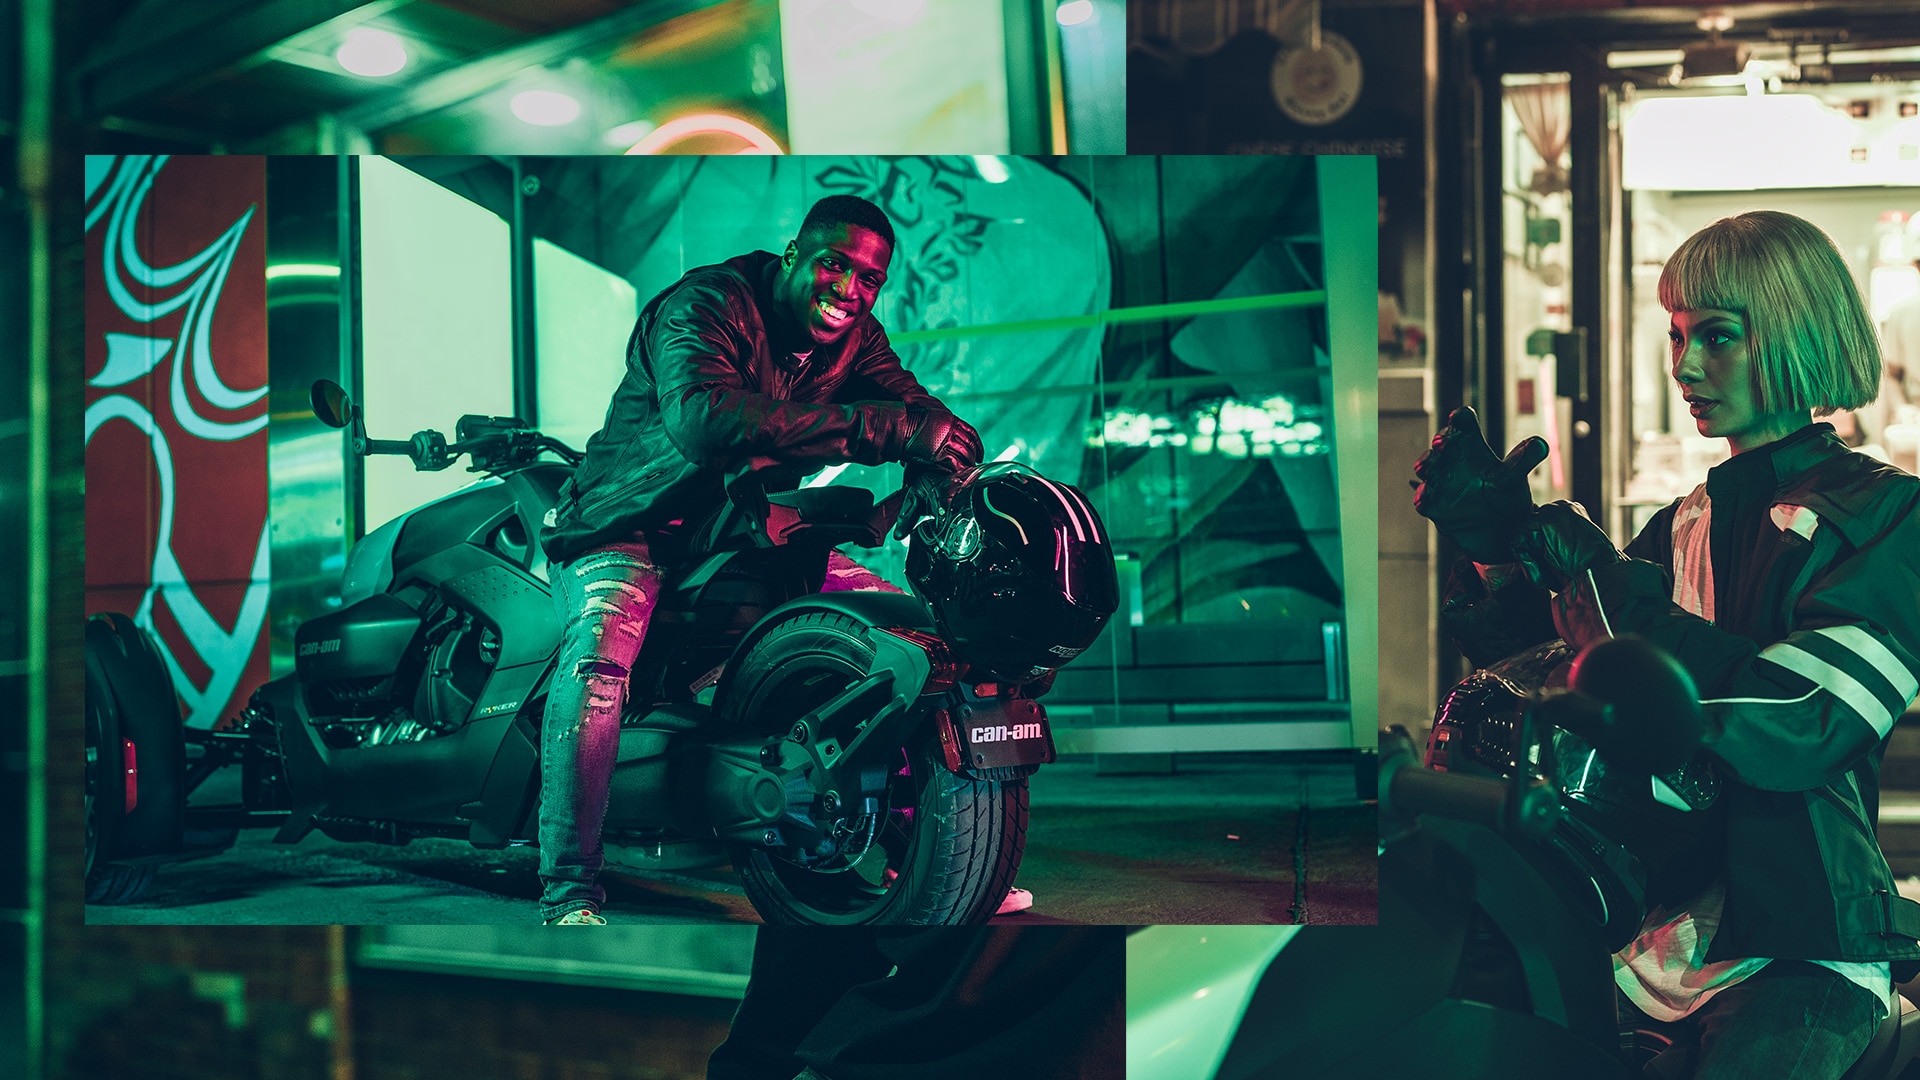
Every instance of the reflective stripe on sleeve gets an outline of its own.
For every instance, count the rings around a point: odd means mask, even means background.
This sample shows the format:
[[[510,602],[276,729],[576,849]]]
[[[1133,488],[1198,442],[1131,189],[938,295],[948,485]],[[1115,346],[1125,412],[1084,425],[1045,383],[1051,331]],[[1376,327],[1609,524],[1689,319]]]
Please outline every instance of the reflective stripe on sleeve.
[[[1920,687],[1920,679],[1879,639],[1857,624],[1821,628],[1812,632],[1831,639],[1877,670],[1900,697],[1902,709],[1913,700]]]
[[[1801,675],[1849,706],[1883,738],[1891,731],[1895,717],[1874,693],[1869,690],[1852,675],[1787,641],[1781,641],[1761,651],[1758,657]]]

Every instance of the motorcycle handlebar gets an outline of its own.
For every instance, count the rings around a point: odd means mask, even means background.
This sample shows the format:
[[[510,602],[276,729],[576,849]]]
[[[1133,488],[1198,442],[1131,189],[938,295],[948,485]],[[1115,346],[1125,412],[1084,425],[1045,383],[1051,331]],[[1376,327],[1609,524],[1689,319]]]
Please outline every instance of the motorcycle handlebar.
[[[1383,744],[1380,790],[1382,815],[1416,816],[1427,813],[1541,840],[1551,832],[1564,811],[1550,786],[1541,782],[1517,787],[1501,780],[1440,772],[1423,768],[1411,751],[1411,742],[1400,736],[1406,746],[1396,751]]]
[[[364,441],[365,450],[360,451],[365,455],[391,454],[396,455],[411,455],[412,445],[411,441],[393,440],[368,439]]]
[[[495,452],[512,436],[506,433],[490,433],[450,443],[437,431],[426,430],[416,434],[410,441],[362,438],[356,451],[363,456],[390,455],[411,457],[418,471],[438,471],[446,468],[462,455],[474,455],[476,463],[481,461],[481,451]],[[577,465],[584,456],[559,440],[535,431],[520,433],[530,438],[534,451],[544,450],[553,452],[569,464]]]

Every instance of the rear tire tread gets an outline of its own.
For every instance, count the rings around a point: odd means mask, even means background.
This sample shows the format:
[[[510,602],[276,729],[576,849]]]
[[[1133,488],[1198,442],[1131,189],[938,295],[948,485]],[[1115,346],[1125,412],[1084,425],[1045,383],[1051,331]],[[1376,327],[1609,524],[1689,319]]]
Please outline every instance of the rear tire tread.
[[[137,903],[147,898],[153,891],[157,877],[157,867],[153,865],[131,865],[105,864],[94,867],[86,882],[85,901],[90,904],[121,905]]]
[[[930,770],[925,782],[935,788],[920,804],[932,803],[930,816],[949,824],[937,830],[930,872],[905,903],[888,903],[876,921],[904,925],[954,925],[983,923],[993,915],[1010,887],[1022,857],[1029,810],[1027,780],[979,781],[953,774],[939,762],[937,753],[915,753],[914,768]],[[784,653],[814,649],[828,636],[858,647],[858,657],[848,656],[863,670],[871,669],[873,651],[862,623],[838,612],[808,612],[769,630],[730,672],[721,705],[733,723],[744,724],[750,719],[727,706],[743,691],[750,697],[772,666],[760,659],[771,644]],[[736,861],[748,898],[768,923],[808,923],[791,901],[786,887],[776,875],[757,868],[751,845],[736,850]],[[929,839],[923,827],[919,840]]]

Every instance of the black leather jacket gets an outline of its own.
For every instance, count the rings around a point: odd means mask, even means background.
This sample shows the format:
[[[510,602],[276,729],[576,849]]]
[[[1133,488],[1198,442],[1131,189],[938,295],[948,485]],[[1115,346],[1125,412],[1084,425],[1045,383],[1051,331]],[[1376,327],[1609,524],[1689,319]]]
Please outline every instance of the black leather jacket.
[[[1554,598],[1552,616],[1561,637],[1577,648],[1610,634],[1635,633],[1672,652],[1693,677],[1703,697],[1708,752],[1724,779],[1726,905],[1706,960],[1750,958],[1893,962],[1904,979],[1920,968],[1920,905],[1900,897],[1876,838],[1879,764],[1893,723],[1920,689],[1920,480],[1849,450],[1825,423],[1719,465],[1695,493],[1661,511],[1626,550],[1629,559],[1596,568]],[[1540,621],[1522,610],[1540,599],[1517,588],[1500,601],[1509,635]],[[1748,541],[1726,517],[1742,503],[1764,517]],[[1493,623],[1482,610],[1471,622]]]
[[[770,287],[778,257],[757,251],[715,265],[695,268],[647,303],[628,342],[626,375],[615,392],[602,428],[587,441],[586,454],[540,535],[549,560],[562,563],[605,543],[619,541],[676,520],[698,521],[724,502],[723,481],[728,470],[751,459],[764,466],[784,462],[800,474],[835,463],[875,464],[900,459],[913,431],[908,407],[943,407],[902,366],[877,319],[865,313],[836,344],[816,347],[804,361],[777,354],[769,335]]]

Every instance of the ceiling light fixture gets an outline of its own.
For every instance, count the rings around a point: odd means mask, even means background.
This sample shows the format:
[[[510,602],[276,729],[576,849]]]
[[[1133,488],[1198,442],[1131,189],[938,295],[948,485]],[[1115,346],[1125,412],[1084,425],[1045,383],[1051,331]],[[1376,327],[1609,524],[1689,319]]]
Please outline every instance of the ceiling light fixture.
[[[606,145],[616,147],[629,147],[655,130],[656,125],[652,121],[641,119],[622,124],[610,129],[603,138]]]
[[[328,264],[282,263],[269,265],[266,269],[265,276],[268,280],[283,278],[338,278],[340,274],[340,266]]]
[[[998,184],[1006,182],[1010,177],[1010,172],[1006,164],[998,155],[975,155],[972,159],[981,178],[988,183]]]
[[[349,32],[346,39],[335,51],[334,59],[345,71],[362,77],[379,78],[395,74],[407,64],[408,54],[398,37],[386,31],[362,27]]]
[[[1721,76],[1738,76],[1742,74],[1749,58],[1749,46],[1744,42],[1726,41],[1721,38],[1722,33],[1732,28],[1734,20],[1721,9],[1708,9],[1702,13],[1696,21],[1697,28],[1708,33],[1708,39],[1684,46],[1681,67],[1681,79],[1690,79]]]
[[[1085,23],[1094,17],[1095,9],[1092,0],[1070,0],[1056,9],[1056,20],[1060,26],[1071,26]]]
[[[581,111],[579,102],[568,94],[552,90],[527,90],[514,95],[510,103],[510,109],[514,116],[526,123],[538,126],[563,126],[577,120]]]

